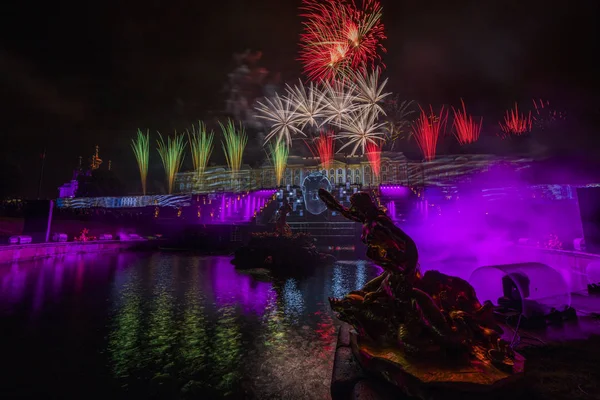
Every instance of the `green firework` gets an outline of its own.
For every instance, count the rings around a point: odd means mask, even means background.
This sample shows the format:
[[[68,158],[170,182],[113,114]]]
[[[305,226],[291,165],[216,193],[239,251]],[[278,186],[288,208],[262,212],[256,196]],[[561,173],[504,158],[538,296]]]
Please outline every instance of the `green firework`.
[[[203,175],[213,150],[213,146],[214,132],[207,132],[205,124],[199,120],[198,129],[193,127],[191,132],[187,132],[190,148],[192,155],[193,166],[199,178]]]
[[[240,122],[238,129],[232,120],[229,120],[225,126],[219,122],[223,133],[224,139],[222,142],[222,147],[225,154],[226,160],[232,174],[233,175],[237,174],[240,171],[242,164],[243,153],[248,141],[248,138],[245,132],[245,129]]]
[[[131,146],[135,156],[139,169],[142,188],[143,195],[147,195],[147,180],[149,161],[150,146],[149,135],[148,130],[145,135],[140,129],[138,129],[136,138],[132,140]]]
[[[175,133],[174,137],[167,137],[167,141],[165,141],[159,132],[159,140],[157,141],[158,145],[157,149],[161,158],[167,179],[168,189],[168,194],[172,194],[175,176],[181,167],[183,162],[186,144],[184,140],[184,135],[179,135]]]
[[[269,144],[270,157],[273,164],[275,173],[277,186],[281,186],[283,180],[283,176],[286,168],[289,152],[289,147],[282,141],[275,144]]]

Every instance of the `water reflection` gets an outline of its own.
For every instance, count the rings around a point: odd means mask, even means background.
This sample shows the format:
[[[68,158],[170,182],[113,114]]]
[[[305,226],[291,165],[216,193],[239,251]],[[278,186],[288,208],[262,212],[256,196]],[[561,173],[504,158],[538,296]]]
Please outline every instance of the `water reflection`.
[[[29,340],[42,340],[51,331],[69,338],[62,342],[60,353],[53,355],[58,363],[73,371],[62,374],[66,386],[73,385],[72,375],[85,373],[80,366],[84,361],[106,369],[86,375],[87,383],[105,388],[108,396],[114,388],[133,397],[181,398],[190,395],[199,398],[240,397],[266,399],[296,398],[319,399],[328,397],[338,321],[332,316],[327,300],[327,296],[340,296],[361,286],[377,272],[365,263],[340,264],[317,270],[312,277],[260,283],[250,275],[237,272],[226,257],[203,257],[173,254],[136,255],[55,259],[45,263],[0,266],[0,309],[3,314],[26,314],[37,323]],[[102,375],[107,377],[109,386],[100,381]]]
[[[302,293],[298,288],[296,280],[291,278],[284,282],[283,288],[284,308],[284,312],[287,317],[292,321],[297,321],[299,317],[304,311],[304,301]]]
[[[185,368],[185,373],[191,375],[198,372],[202,372],[206,365],[207,343],[207,329],[204,304],[205,300],[204,296],[200,288],[200,273],[188,265],[188,272],[191,277],[189,286],[185,296],[185,305],[183,318],[182,331],[181,353]]]
[[[0,301],[8,313],[11,310],[13,305],[18,304],[21,300],[24,292],[26,276],[27,276],[26,271],[19,267],[18,263],[14,263],[10,267],[4,266],[4,268],[0,267],[1,286],[0,297]]]
[[[129,376],[129,372],[137,366],[141,365],[139,348],[140,344],[141,326],[141,308],[142,298],[140,290],[140,281],[138,275],[139,271],[134,268],[124,271],[121,275],[125,281],[119,284],[122,285],[118,298],[114,300],[118,305],[118,310],[113,317],[114,323],[114,327],[110,334],[108,348],[112,363],[115,376],[120,378]]]
[[[217,306],[225,306],[236,305],[242,307],[244,312],[252,312],[260,315],[264,312],[268,299],[271,283],[257,281],[250,275],[242,274],[236,271],[230,263],[230,258],[226,257],[213,257],[207,259],[211,266],[212,286]]]
[[[214,335],[214,342],[211,354],[211,358],[214,362],[214,369],[213,373],[217,380],[217,388],[222,391],[225,396],[234,393],[235,385],[239,378],[239,372],[242,349],[240,326],[237,320],[234,307],[226,307],[220,309],[217,314],[217,318]]]

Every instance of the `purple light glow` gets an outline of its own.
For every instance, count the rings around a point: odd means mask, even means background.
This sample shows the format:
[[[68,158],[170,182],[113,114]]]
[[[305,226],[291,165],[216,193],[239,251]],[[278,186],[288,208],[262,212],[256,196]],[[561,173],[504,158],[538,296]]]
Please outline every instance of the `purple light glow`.
[[[237,272],[228,257],[216,257],[211,270],[212,286],[216,304],[220,307],[229,306],[239,304],[245,313],[253,313],[262,316],[267,306],[272,290],[272,284],[270,283],[256,281],[252,276]]]
[[[205,201],[198,206],[200,214],[197,222],[210,225],[215,224],[225,224],[246,223],[251,222],[254,217],[254,213],[260,213],[260,208],[266,206],[276,192],[275,190],[260,190],[255,192],[249,192],[245,194],[233,193],[223,193],[215,196],[220,196],[220,200],[216,199],[208,202]],[[213,201],[221,206],[217,208],[212,208]]]
[[[23,295],[26,282],[27,273],[26,270],[21,267],[16,263],[15,263],[10,266],[6,265],[0,265],[0,283],[1,281],[0,289],[0,303],[4,303],[7,299],[9,304],[16,304],[20,302]]]
[[[404,186],[396,185],[381,185],[380,188],[380,192],[382,197],[391,198],[403,198],[408,196],[411,192],[410,188]]]
[[[388,214],[392,220],[396,220],[396,206],[394,201],[389,201],[391,202],[388,202],[386,207],[387,207]]]
[[[415,240],[419,248],[422,270],[436,269],[444,273],[467,279],[475,269],[482,266],[534,262],[545,264],[561,276],[561,280],[567,287],[566,292],[581,290],[580,262],[571,257],[544,249],[544,239],[553,233],[564,243],[572,243],[572,238],[582,237],[581,224],[575,198],[549,202],[536,196],[516,196],[511,193],[505,196],[486,196],[494,185],[513,188],[521,193],[529,193],[532,186],[508,170],[496,168],[490,172],[454,188],[428,189],[417,205],[420,217],[400,226]],[[540,243],[539,248],[525,248],[518,245],[520,238],[526,238],[528,242]],[[494,302],[498,298],[489,298]]]

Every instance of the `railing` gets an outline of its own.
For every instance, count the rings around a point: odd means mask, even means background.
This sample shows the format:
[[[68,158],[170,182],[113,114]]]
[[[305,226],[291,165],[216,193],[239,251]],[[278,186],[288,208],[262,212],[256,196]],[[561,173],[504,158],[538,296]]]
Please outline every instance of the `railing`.
[[[352,222],[290,222],[289,225],[294,233],[309,233],[315,237],[336,237],[357,238],[357,224]]]

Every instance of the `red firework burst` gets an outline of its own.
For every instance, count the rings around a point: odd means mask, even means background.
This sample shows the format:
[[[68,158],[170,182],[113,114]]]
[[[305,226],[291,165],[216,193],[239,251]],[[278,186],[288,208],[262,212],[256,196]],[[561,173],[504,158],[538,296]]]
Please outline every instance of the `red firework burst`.
[[[420,115],[414,123],[412,127],[415,139],[426,161],[430,161],[435,158],[437,145],[440,135],[443,134],[446,126],[448,112],[442,107],[438,115],[435,114],[431,105],[429,114],[420,107]]]
[[[453,108],[455,135],[460,145],[463,145],[476,142],[479,138],[482,126],[482,117],[479,122],[480,123],[475,122],[472,116],[467,114],[465,105],[463,100],[461,98],[462,110],[457,110]]]
[[[335,136],[333,131],[329,131],[325,132],[321,132],[319,136],[314,139],[312,144],[307,142],[307,144],[314,157],[319,157],[321,162],[322,168],[328,171],[333,159],[335,150],[335,146],[334,142]]]
[[[514,109],[510,109],[506,111],[504,118],[504,123],[500,122],[499,123],[503,133],[506,135],[513,135],[518,136],[522,135],[531,131],[532,125],[532,116],[531,111],[527,114],[519,113],[518,106],[516,102]]]
[[[386,52],[381,42],[385,37],[384,28],[381,20],[382,8],[378,0],[304,0],[301,9],[301,17],[305,18],[304,24],[304,31],[300,38],[301,47],[299,59],[303,65],[305,73],[310,80],[317,81],[326,80],[330,81],[345,75],[348,70],[354,70],[363,65],[373,64],[381,59],[380,52]]]
[[[366,150],[365,154],[368,160],[373,172],[374,176],[378,179],[380,175],[381,167],[381,146],[374,143],[369,142],[366,146]]]

